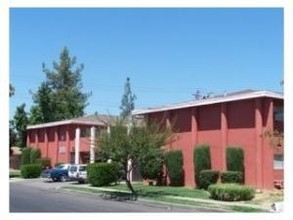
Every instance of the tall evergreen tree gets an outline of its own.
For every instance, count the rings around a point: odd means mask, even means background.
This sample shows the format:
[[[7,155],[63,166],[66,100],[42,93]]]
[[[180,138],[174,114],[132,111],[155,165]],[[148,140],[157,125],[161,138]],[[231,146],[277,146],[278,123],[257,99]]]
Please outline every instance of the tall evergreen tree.
[[[91,93],[83,93],[82,91],[81,73],[83,69],[83,64],[76,66],[76,57],[71,57],[68,49],[65,47],[61,52],[59,62],[53,62],[53,70],[47,69],[43,63],[43,71],[46,76],[46,81],[42,83],[37,92],[33,96],[34,101],[35,105],[31,108],[31,122],[35,124],[36,123],[42,123],[51,121],[55,121],[73,118],[83,116],[85,107],[88,105],[87,100]]]
[[[121,104],[120,108],[121,110],[120,116],[124,119],[130,116],[131,115],[131,111],[135,108],[135,103],[133,102],[137,99],[136,98],[135,94],[132,93],[130,82],[130,78],[128,77],[127,76],[126,82],[124,88],[124,93],[122,97]]]
[[[15,89],[12,84],[9,84],[9,97],[13,96],[15,92]]]
[[[54,109],[53,96],[52,89],[50,88],[46,82],[43,82],[39,88],[36,94],[33,94],[33,100],[35,105],[31,107],[31,111],[30,122],[32,124],[49,122],[54,120],[55,108]]]
[[[14,120],[14,124],[17,135],[17,146],[22,148],[25,147],[26,147],[26,137],[27,131],[26,133],[26,128],[28,124],[28,116],[26,111],[25,110],[25,104],[22,104],[16,108],[16,111],[13,120]]]

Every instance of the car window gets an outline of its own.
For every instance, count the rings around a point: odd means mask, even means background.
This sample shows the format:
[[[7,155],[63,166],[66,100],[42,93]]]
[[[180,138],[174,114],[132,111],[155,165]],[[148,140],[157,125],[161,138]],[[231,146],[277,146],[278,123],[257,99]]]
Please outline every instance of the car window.
[[[80,166],[79,169],[79,171],[86,171],[86,166]]]
[[[70,166],[69,171],[74,172],[78,171],[77,170],[77,166]]]

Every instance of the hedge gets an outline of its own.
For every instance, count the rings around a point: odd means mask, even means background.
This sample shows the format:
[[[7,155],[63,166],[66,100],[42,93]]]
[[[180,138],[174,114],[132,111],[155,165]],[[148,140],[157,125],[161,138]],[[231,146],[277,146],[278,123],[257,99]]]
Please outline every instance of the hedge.
[[[243,182],[243,174],[242,172],[234,171],[225,171],[227,172],[222,172],[220,178],[221,178],[221,182],[224,183],[237,183],[242,184]]]
[[[230,171],[235,171],[244,172],[244,152],[242,148],[236,147],[227,147],[226,152],[226,160],[227,170]]]
[[[200,172],[203,170],[210,170],[211,168],[210,149],[209,145],[199,145],[194,148],[193,157],[194,162],[195,178],[196,183],[197,187],[199,187],[201,186],[200,181]]]
[[[30,155],[30,162],[31,164],[35,164],[37,159],[40,159],[41,157],[41,152],[39,148],[33,148],[32,150],[31,148]]]
[[[21,165],[30,164],[30,153],[32,149],[33,148],[27,147],[22,149],[21,160]]]
[[[87,169],[87,178],[89,183],[93,186],[106,186],[117,181],[119,177],[119,171],[118,166],[116,163],[112,162],[113,163],[96,163],[88,164]]]
[[[36,164],[40,164],[41,165],[43,169],[47,167],[51,167],[51,159],[49,158],[40,158],[35,160]]]
[[[183,161],[183,156],[182,151],[178,150],[174,151],[171,151],[166,153],[166,164],[171,186],[183,186],[184,184],[184,180]]]
[[[216,184],[219,178],[219,171],[209,170],[202,170],[200,173],[200,184],[199,188],[201,188],[207,190],[209,185],[214,184]]]
[[[40,177],[42,170],[42,168],[40,164],[26,164],[21,166],[21,174],[23,178],[36,178]]]
[[[243,185],[237,184],[228,183],[224,184],[215,184],[211,185],[208,187],[208,191],[210,194],[212,199],[224,201],[241,201],[250,200],[254,198],[255,194],[255,190],[251,187]]]

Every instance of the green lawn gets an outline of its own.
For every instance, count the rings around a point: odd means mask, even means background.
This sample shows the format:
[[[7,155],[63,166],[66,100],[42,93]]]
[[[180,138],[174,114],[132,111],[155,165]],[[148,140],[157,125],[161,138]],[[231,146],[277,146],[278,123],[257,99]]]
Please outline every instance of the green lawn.
[[[133,187],[136,191],[139,197],[148,197],[169,196],[178,196],[194,198],[207,199],[209,199],[209,193],[203,190],[193,189],[182,187],[159,186],[150,186],[137,183],[138,184],[133,184]],[[104,188],[115,189],[119,190],[128,191],[127,185],[123,184],[118,184],[118,185],[103,187]]]

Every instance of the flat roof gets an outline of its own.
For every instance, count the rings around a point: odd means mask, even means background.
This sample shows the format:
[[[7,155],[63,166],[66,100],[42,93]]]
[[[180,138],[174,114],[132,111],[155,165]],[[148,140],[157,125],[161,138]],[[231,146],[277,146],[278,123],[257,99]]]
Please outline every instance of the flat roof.
[[[208,105],[220,103],[236,101],[248,99],[258,98],[265,97],[284,100],[284,97],[282,93],[280,93],[262,90],[245,90],[243,91],[242,91],[216,96],[203,99],[196,100],[185,102],[175,104],[171,104],[152,108],[140,109],[134,110],[132,111],[132,115],[141,115],[150,113],[166,111],[171,110],[181,109],[198,106]]]
[[[28,131],[30,129],[36,129],[41,128],[58,126],[63,125],[72,124],[83,125],[102,126],[107,126],[107,124],[114,120],[115,120],[116,116],[104,115],[92,114],[94,115],[90,115],[72,119],[68,120],[58,121],[45,123],[33,125],[28,125],[27,127]]]

